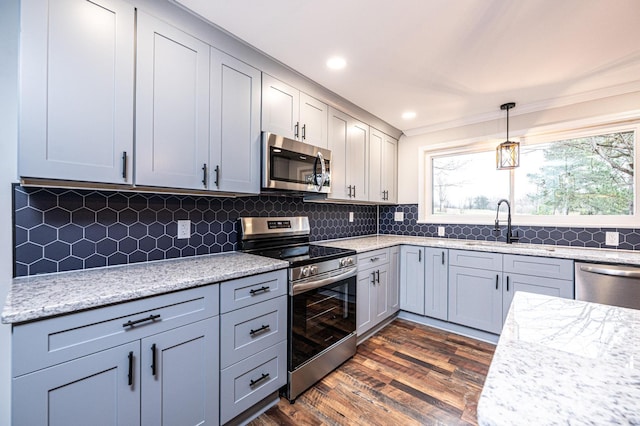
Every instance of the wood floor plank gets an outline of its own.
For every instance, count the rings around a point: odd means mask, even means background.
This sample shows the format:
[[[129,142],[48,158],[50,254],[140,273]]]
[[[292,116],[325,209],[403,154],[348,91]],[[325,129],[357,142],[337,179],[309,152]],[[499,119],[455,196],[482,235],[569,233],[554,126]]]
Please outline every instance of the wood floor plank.
[[[493,345],[396,318],[392,323],[360,345],[355,356],[301,395],[293,406],[284,398],[275,406],[249,424],[253,426],[296,425],[382,425],[476,425],[477,402],[495,349]]]

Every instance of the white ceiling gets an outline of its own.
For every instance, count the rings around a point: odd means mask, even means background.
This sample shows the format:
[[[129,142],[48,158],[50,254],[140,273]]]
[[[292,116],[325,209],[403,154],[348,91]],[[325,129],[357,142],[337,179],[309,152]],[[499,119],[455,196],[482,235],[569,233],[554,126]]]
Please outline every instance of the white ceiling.
[[[640,89],[640,0],[252,0],[175,0],[197,14],[408,134],[413,134],[503,116],[498,106],[509,101],[518,103],[511,115]],[[342,71],[330,71],[324,63],[331,55],[343,55],[348,66]],[[402,120],[401,113],[412,109],[418,116],[412,120]]]

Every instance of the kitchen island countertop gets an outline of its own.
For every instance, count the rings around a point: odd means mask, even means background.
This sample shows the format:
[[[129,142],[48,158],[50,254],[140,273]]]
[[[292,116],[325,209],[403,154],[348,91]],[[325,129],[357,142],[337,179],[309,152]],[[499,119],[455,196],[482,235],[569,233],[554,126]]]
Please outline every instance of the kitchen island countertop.
[[[426,237],[390,235],[384,234],[366,236],[316,242],[318,244],[334,247],[352,249],[358,252],[363,252],[390,247],[402,244],[451,249],[472,250],[508,254],[525,255],[571,259],[578,261],[635,265],[640,266],[640,251],[605,249],[582,247],[574,247],[551,245],[512,243],[508,244],[502,242]]]
[[[477,409],[479,425],[496,425],[640,424],[640,310],[630,309],[527,293],[517,292],[510,309],[483,388]]]
[[[288,262],[237,252],[225,253],[156,261],[119,266],[96,268],[77,271],[38,275],[14,279],[1,316],[2,323],[15,323],[39,319],[132,300],[272,271],[288,267]]]

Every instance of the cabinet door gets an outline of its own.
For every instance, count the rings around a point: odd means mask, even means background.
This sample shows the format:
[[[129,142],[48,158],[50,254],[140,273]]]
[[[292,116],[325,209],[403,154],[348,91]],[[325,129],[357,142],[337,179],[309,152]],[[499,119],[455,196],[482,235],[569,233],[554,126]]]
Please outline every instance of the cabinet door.
[[[217,424],[219,415],[218,394],[219,360],[218,356],[219,326],[219,317],[214,317],[142,339],[142,352],[140,372],[142,383],[142,425],[184,425]]]
[[[401,268],[400,275],[400,309],[422,315],[424,315],[425,284],[424,248],[412,246],[401,246],[401,259],[400,264]]]
[[[347,187],[351,183],[347,183],[347,158],[346,160],[350,117],[346,114],[329,107],[329,139],[328,144],[332,154],[332,158],[330,166],[331,170],[331,194],[328,196],[333,199],[341,199],[346,200],[350,199]]]
[[[139,362],[139,341],[116,347],[15,378],[13,382],[12,424],[18,425],[81,426],[88,425],[140,425],[140,372],[137,366]]]
[[[371,128],[370,134],[369,149],[369,187],[370,201],[377,202],[381,202],[385,200],[385,195],[382,183],[383,181],[382,158],[383,152],[384,134],[376,129]]]
[[[205,166],[209,156],[209,46],[197,39],[173,27],[138,10],[137,19],[136,146],[136,184],[144,185],[196,189],[206,189]]]
[[[216,49],[211,48],[211,145],[208,188],[231,192],[260,193],[260,152],[261,148],[260,119],[260,106],[261,86],[260,71]]]
[[[532,293],[572,299],[574,298],[574,284],[573,280],[556,279],[509,273],[505,273],[503,277],[504,286],[503,299],[503,320],[506,319],[507,314],[516,291],[522,291]]]
[[[352,119],[349,127],[348,136],[349,136],[347,148],[347,177],[348,185],[353,185],[353,200],[367,201],[369,198],[368,184],[369,160],[369,126],[365,124]]]
[[[300,140],[306,143],[324,148],[328,148],[328,106],[314,98],[300,91],[300,127]]]
[[[400,310],[400,247],[396,246],[390,248],[389,268],[388,281],[388,305],[389,313],[393,314]]]
[[[449,298],[448,321],[490,332],[499,334],[502,328],[502,272],[454,266],[449,267]]]
[[[391,203],[397,203],[397,140],[383,133],[382,155],[381,178],[381,190],[385,192],[385,201]],[[371,169],[369,173],[373,173],[375,170]]]
[[[425,270],[425,315],[447,321],[448,317],[448,250],[435,248],[425,248],[426,269]]]
[[[118,0],[52,0],[48,1],[26,0],[21,3],[21,61],[19,173],[24,177],[45,178],[127,184],[132,183],[131,162],[125,160],[133,154],[134,20],[134,9],[131,4]]]
[[[376,298],[377,294],[374,287],[375,285],[375,269],[367,269],[358,273],[357,280],[357,287],[356,322],[357,334],[361,335],[373,327],[375,319]]]
[[[374,290],[376,294],[374,298],[375,304],[374,309],[374,325],[379,323],[390,315],[389,309],[388,290],[389,277],[388,264],[385,264],[375,269],[376,279],[375,278]]]
[[[274,133],[288,138],[297,139],[299,135],[299,116],[300,92],[296,89],[267,74],[262,73],[262,131]]]

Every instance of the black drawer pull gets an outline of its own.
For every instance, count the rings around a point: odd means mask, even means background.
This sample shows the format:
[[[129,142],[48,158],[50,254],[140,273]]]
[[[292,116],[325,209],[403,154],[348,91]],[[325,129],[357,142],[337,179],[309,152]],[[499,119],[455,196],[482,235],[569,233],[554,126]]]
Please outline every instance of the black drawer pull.
[[[255,330],[253,329],[251,329],[249,334],[252,336],[256,334],[270,329],[270,325],[266,324],[268,325],[263,325],[259,328]]]
[[[509,290],[509,276],[507,276],[506,279],[506,289],[508,293]]]
[[[251,296],[255,296],[258,293],[265,292],[269,290],[271,288],[268,286],[262,286],[262,287],[258,289],[254,289],[250,290],[250,292]]]
[[[152,363],[151,365],[152,375],[155,377],[157,374],[156,364],[157,348],[155,343],[151,346],[152,356]]]
[[[161,317],[161,314],[157,314],[153,315],[153,314],[148,317],[132,321],[130,320],[122,325],[124,326],[122,327],[132,327],[139,324],[146,322],[152,321],[152,322]]]
[[[262,373],[261,377],[255,380],[251,380],[250,382],[250,386],[254,386],[261,382],[262,381],[268,379],[270,375],[269,373]]]

